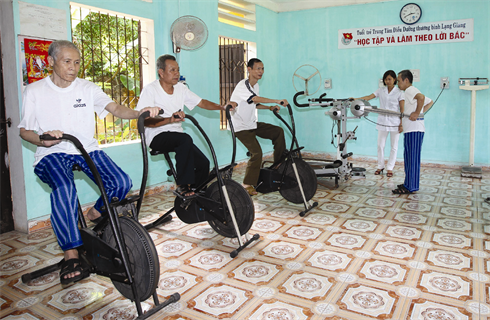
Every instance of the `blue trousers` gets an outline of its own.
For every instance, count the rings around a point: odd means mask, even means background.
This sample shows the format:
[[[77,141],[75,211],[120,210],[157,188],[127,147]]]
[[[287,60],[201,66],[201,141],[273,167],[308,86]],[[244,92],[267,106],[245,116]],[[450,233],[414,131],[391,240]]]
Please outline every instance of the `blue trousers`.
[[[405,179],[404,184],[405,188],[412,192],[419,190],[420,172],[421,155],[421,151],[424,134],[424,132],[410,132],[404,134],[404,157]]]
[[[77,164],[81,167],[83,172],[94,182],[94,178],[87,164],[81,155],[74,155],[62,153],[56,153],[45,156],[36,166],[34,172],[42,181],[50,186],[52,190],[50,197],[51,203],[51,222],[60,247],[64,251],[76,248],[83,244],[78,226],[78,199],[74,180],[73,165]],[[108,157],[106,153],[100,150],[96,150],[89,154],[100,174],[109,201],[114,197],[122,200],[130,190],[132,186],[132,182],[129,176],[124,172]],[[104,204],[101,196],[93,207],[100,212]]]

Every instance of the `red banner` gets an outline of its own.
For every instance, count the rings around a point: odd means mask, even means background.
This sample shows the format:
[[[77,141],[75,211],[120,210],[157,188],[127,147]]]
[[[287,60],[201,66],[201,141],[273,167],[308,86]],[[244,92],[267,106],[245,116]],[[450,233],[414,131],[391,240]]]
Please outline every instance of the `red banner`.
[[[49,65],[47,57],[48,57],[48,49],[52,41],[48,40],[40,40],[24,38],[24,47],[26,64],[28,83],[32,83],[36,81],[40,80],[48,76],[52,73],[52,69]]]

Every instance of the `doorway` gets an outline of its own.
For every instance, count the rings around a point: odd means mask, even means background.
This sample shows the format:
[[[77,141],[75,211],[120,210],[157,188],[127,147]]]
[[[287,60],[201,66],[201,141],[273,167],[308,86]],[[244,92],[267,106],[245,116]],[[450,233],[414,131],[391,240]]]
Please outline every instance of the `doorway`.
[[[12,194],[9,165],[8,147],[7,138],[7,126],[11,127],[11,120],[6,118],[6,112],[4,92],[4,82],[2,62],[3,54],[1,44],[1,34],[0,36],[0,220],[0,233],[3,233],[14,230],[13,209]]]

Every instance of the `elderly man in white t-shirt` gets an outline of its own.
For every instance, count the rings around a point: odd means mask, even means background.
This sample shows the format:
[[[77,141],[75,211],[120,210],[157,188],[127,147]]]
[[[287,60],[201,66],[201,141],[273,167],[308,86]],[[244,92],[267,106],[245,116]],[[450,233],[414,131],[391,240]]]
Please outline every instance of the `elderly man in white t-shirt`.
[[[399,126],[399,132],[404,132],[404,156],[405,180],[403,184],[398,185],[397,189],[391,190],[395,194],[409,194],[419,190],[421,150],[425,129],[424,118],[419,117],[425,106],[427,111],[432,105],[432,101],[424,96],[419,90],[412,85],[413,76],[410,70],[404,70],[398,73],[398,86],[400,90],[404,90],[404,102],[401,109],[402,112],[410,114],[408,119],[404,117]]]
[[[195,194],[191,187],[200,185],[209,176],[209,160],[194,144],[191,136],[183,132],[181,121],[185,121],[184,106],[191,110],[196,106],[208,110],[224,110],[224,107],[199,97],[185,85],[179,82],[180,76],[179,66],[174,56],[170,55],[162,55],[157,59],[158,79],[145,86],[141,94],[136,110],[140,110],[149,106],[155,106],[164,110],[164,114],[171,118],[150,118],[145,121],[145,133],[149,147],[160,152],[175,152],[177,177],[176,182],[178,187],[176,192],[183,197],[191,197]]]
[[[250,195],[257,195],[255,188],[258,182],[262,160],[262,150],[256,137],[272,140],[274,148],[274,164],[279,163],[286,148],[283,128],[258,121],[257,113],[257,109],[269,109],[273,111],[281,109],[278,104],[288,105],[287,99],[271,99],[259,96],[259,87],[258,80],[261,79],[264,72],[264,65],[259,59],[254,58],[249,60],[247,67],[249,78],[243,80],[238,83],[233,92],[230,100],[237,103],[237,107],[231,114],[236,136],[245,146],[251,154],[250,160],[248,162],[245,175],[243,182],[245,188]],[[263,103],[271,103],[277,105],[269,106],[263,105]]]
[[[18,126],[23,139],[37,146],[35,155],[34,172],[42,181],[51,187],[51,223],[59,244],[64,253],[64,260],[60,272],[60,280],[62,284],[79,281],[88,275],[80,263],[77,248],[83,245],[78,225],[78,202],[72,169],[74,164],[78,164],[89,177],[94,180],[92,173],[81,154],[71,142],[59,140],[40,140],[40,134],[46,134],[59,139],[64,133],[72,135],[79,139],[93,161],[101,176],[109,200],[115,197],[122,200],[132,187],[132,181],[98,146],[98,141],[94,138],[95,124],[94,111],[103,119],[109,112],[118,117],[124,119],[136,119],[142,112],[149,111],[151,116],[157,116],[159,108],[147,108],[139,112],[115,103],[96,85],[86,80],[77,77],[80,66],[80,51],[72,42],[61,40],[52,43],[48,50],[48,61],[53,70],[52,75],[27,86],[23,94],[22,120]],[[100,197],[87,214],[90,221],[100,218],[104,200]]]

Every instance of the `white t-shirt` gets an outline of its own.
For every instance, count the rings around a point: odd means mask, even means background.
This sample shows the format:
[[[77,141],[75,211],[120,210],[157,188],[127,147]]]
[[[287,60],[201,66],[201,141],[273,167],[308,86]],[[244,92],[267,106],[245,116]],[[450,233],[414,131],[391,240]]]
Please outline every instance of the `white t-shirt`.
[[[23,94],[22,120],[17,127],[35,131],[39,134],[53,130],[58,130],[74,136],[79,139],[88,153],[98,149],[98,141],[94,138],[95,126],[95,111],[102,120],[108,113],[105,107],[114,101],[104,93],[100,87],[89,81],[77,78],[66,88],[60,88],[51,81],[50,76],[45,79],[35,82],[27,86]],[[70,141],[64,140],[59,144],[49,147],[38,146],[36,150],[34,166],[46,155],[54,153],[81,154]]]
[[[399,88],[395,86],[388,94],[388,88],[384,87],[380,88],[374,92],[375,97],[378,97],[380,102],[380,109],[384,109],[399,112],[400,110],[399,103],[403,98],[403,92]],[[398,131],[398,127],[400,123],[399,117],[388,115],[378,114],[377,122],[378,124],[376,128],[381,131]]]
[[[415,97],[418,93],[422,93],[416,88],[412,86],[406,89],[404,95],[403,99],[405,100],[404,111],[405,114],[410,114],[416,111],[417,107],[417,101]],[[404,133],[415,132],[425,132],[425,126],[423,118],[419,118],[415,121],[410,120],[407,116],[402,119],[403,131]],[[424,105],[425,106],[433,100],[425,96]],[[421,109],[421,114],[423,111]]]
[[[179,82],[174,87],[174,92],[170,95],[165,92],[158,79],[157,79],[144,87],[138,102],[136,109],[138,111],[146,107],[158,107],[165,111],[164,112],[163,117],[169,117],[174,113],[180,111],[184,111],[184,105],[191,111],[202,99],[194,93],[185,85]],[[153,138],[162,132],[183,132],[183,130],[181,122],[176,122],[174,123],[153,128],[145,127],[145,133],[147,145],[150,145]]]
[[[257,128],[257,124],[258,118],[256,104],[254,103],[248,104],[247,101],[252,95],[252,93],[247,87],[245,83],[246,79],[242,79],[236,86],[231,96],[230,101],[236,102],[237,106],[233,112],[231,112],[232,119],[235,132],[246,130],[252,130]],[[250,85],[250,89],[259,97],[259,84],[257,83],[253,86]]]

